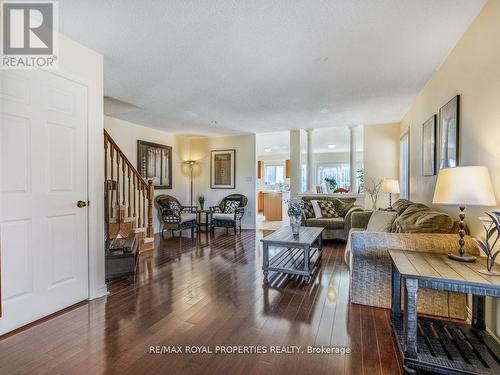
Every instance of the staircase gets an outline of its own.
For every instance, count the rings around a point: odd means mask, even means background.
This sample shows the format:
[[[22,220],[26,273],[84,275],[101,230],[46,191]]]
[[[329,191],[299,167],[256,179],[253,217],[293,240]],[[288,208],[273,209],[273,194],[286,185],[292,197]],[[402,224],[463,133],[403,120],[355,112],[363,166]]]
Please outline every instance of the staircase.
[[[105,212],[107,228],[107,241],[113,240],[118,237],[127,237],[131,234],[135,235],[139,242],[139,252],[151,250],[154,248],[153,211],[154,188],[151,180],[146,181],[139,173],[108,133],[104,129],[105,171]]]

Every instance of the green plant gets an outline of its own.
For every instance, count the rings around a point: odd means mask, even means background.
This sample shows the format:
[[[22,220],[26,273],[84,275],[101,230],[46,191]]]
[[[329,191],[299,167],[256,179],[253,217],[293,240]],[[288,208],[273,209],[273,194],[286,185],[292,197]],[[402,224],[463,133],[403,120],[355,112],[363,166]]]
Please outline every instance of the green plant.
[[[331,190],[335,190],[337,186],[337,181],[332,177],[326,177],[324,180],[329,186]]]
[[[364,191],[365,187],[365,180],[364,169],[362,168],[360,168],[356,170],[356,172],[358,183],[358,191],[360,192]]]
[[[205,198],[204,195],[198,195],[197,200],[200,205],[200,207],[204,207],[203,206],[205,202]]]

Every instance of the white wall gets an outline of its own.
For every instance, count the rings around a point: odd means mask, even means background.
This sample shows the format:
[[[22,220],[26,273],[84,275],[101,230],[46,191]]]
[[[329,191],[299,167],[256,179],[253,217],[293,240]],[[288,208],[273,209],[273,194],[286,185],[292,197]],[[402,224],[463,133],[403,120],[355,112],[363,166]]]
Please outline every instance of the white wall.
[[[89,144],[88,175],[88,190],[90,203],[89,210],[89,298],[96,298],[106,294],[104,263],[104,219],[102,213],[104,209],[104,176],[103,126],[103,57],[96,52],[75,42],[59,33],[59,67],[58,71],[84,83],[88,88],[88,140]]]
[[[194,174],[194,197],[202,193],[206,198],[205,207],[216,205],[227,195],[235,193],[243,194],[248,198],[248,202],[242,222],[242,227],[248,229],[255,228],[256,223],[255,219],[256,207],[256,172],[257,168],[256,161],[256,135],[247,135],[243,136],[238,136],[202,138],[192,138],[190,142],[190,159],[198,161]],[[212,150],[222,150],[225,149],[236,149],[236,154],[235,189],[210,189],[210,158]]]
[[[445,61],[420,93],[408,112],[401,121],[401,131],[410,130],[410,153],[411,157],[410,178],[410,192],[412,200],[430,204],[432,200],[436,180],[436,176],[428,177],[422,176],[421,167],[421,150],[422,124],[433,114],[438,113],[439,108],[456,95],[461,94],[460,133],[460,150],[459,164],[464,166],[481,165],[489,167],[497,199],[500,200],[500,51],[498,44],[498,35],[500,35],[500,0],[490,0],[485,6]],[[482,230],[478,217],[484,215],[484,211],[490,211],[493,207],[467,207],[466,221],[474,236],[481,234]],[[500,302],[488,304],[488,326],[500,337]],[[457,216],[457,207],[438,206],[437,208]]]
[[[399,141],[400,137],[399,124],[387,124],[364,126],[364,157],[365,185],[369,187],[372,183],[371,180],[377,182],[385,178],[392,179],[398,179],[399,175]],[[389,206],[389,198],[388,194],[380,193],[378,199],[377,206],[383,208]],[[370,208],[372,207],[370,196],[366,193],[365,207]],[[393,196],[393,201],[399,197]]]
[[[104,115],[104,127],[134,166],[137,167],[137,141],[142,140],[167,145],[172,147],[173,156],[172,161],[172,189],[155,189],[155,196],[161,194],[168,194],[177,198],[181,204],[189,205],[189,175],[185,169],[184,161],[189,159],[189,139],[185,137],[179,136],[159,130],[143,126]],[[154,232],[158,233],[160,229],[156,208],[154,206],[153,222]]]

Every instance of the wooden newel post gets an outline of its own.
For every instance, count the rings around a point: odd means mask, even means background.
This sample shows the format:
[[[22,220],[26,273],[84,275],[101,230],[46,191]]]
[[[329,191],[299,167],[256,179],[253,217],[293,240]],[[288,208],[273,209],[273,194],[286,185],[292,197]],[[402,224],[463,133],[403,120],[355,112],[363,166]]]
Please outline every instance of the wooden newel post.
[[[152,238],[154,234],[153,229],[153,205],[154,191],[153,182],[152,180],[148,180],[148,217],[147,236]]]

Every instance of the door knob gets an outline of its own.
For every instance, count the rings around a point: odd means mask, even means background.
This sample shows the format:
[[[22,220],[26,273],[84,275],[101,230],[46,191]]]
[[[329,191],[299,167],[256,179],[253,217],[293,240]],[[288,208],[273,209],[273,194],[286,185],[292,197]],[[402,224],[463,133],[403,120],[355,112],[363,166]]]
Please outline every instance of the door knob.
[[[87,206],[87,202],[85,201],[79,200],[77,203],[77,207],[82,208]]]

